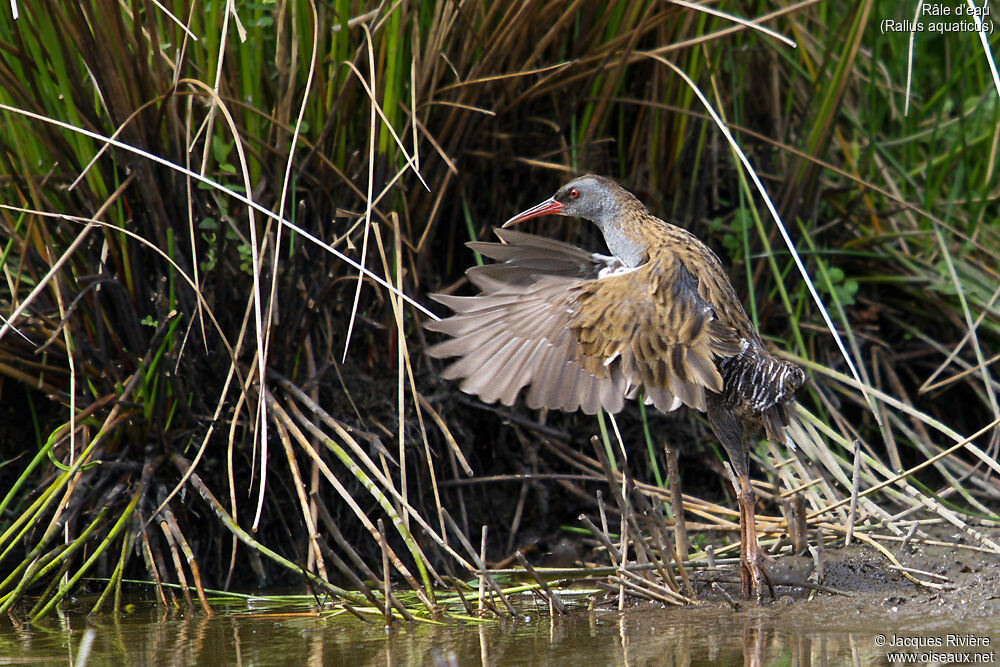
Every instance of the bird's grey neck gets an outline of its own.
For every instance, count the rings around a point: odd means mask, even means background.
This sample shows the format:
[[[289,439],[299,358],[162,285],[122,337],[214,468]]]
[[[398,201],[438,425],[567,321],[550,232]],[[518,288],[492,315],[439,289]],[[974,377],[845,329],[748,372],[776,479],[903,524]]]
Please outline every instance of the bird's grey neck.
[[[605,210],[604,214],[593,220],[602,233],[610,252],[628,267],[637,267],[644,261],[647,251],[646,244],[631,234],[626,233],[621,222],[621,206],[615,206]]]

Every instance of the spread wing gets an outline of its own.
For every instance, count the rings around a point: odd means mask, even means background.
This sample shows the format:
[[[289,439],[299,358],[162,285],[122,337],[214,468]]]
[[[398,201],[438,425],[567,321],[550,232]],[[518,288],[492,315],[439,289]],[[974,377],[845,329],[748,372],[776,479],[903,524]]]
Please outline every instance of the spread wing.
[[[625,400],[641,392],[662,411],[672,410],[683,404],[705,410],[704,390],[721,392],[723,384],[713,357],[739,352],[738,335],[715,320],[712,307],[698,295],[697,281],[678,259],[664,256],[635,269],[624,269],[618,259],[590,253],[552,239],[506,230],[496,231],[507,244],[475,243],[469,246],[500,262],[470,269],[467,276],[483,293],[470,297],[431,295],[456,313],[451,317],[425,325],[452,338],[428,349],[432,357],[459,357],[442,372],[445,379],[462,379],[461,389],[486,401],[511,405],[520,391],[528,386],[527,406],[595,413],[600,407],[610,412],[620,412]]]
[[[504,243],[472,242],[465,244],[481,254],[502,263],[474,267],[467,272],[470,280],[479,285],[478,279],[485,277],[494,279],[508,285],[529,285],[535,282],[542,276],[557,276],[580,279],[590,279],[624,266],[617,258],[586,251],[561,241],[508,229],[497,229],[493,230]]]
[[[584,283],[578,288],[569,325],[578,341],[577,360],[584,369],[597,376],[608,373],[611,368],[619,368],[632,387],[638,387],[657,408],[668,412],[683,404],[705,411],[705,391],[722,392],[723,381],[715,362],[716,357],[726,357],[740,352],[740,337],[735,330],[716,319],[715,309],[699,295],[697,279],[676,255],[662,251],[640,267]]]
[[[467,245],[499,263],[471,268],[466,275],[483,293],[470,297],[431,294],[432,298],[454,310],[454,316],[424,325],[429,330],[445,333],[452,338],[429,348],[428,353],[438,358],[459,357],[441,373],[447,379],[462,379],[461,389],[486,401],[512,405],[521,389],[530,386],[525,403],[534,410],[541,407],[594,414],[599,408],[618,413],[624,405],[627,382],[617,369],[598,377],[582,369],[576,358],[577,343],[568,327],[572,289],[600,275],[601,270],[612,270],[621,265],[617,259],[585,251],[565,243],[512,230],[495,230],[506,244],[478,242]]]

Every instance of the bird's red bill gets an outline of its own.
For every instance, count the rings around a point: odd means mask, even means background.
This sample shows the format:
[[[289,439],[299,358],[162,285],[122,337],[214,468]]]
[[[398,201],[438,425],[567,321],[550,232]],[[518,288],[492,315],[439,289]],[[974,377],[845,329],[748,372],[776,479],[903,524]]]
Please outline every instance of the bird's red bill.
[[[507,228],[526,220],[544,215],[560,213],[564,210],[564,205],[553,198],[550,198],[512,217],[501,226]]]

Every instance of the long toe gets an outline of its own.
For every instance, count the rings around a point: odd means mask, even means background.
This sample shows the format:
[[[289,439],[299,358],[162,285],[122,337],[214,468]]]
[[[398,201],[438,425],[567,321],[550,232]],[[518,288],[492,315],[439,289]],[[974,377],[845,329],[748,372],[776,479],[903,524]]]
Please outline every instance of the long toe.
[[[740,566],[741,582],[741,590],[744,600],[756,599],[758,603],[763,601],[765,586],[772,600],[776,598],[773,586],[763,560],[761,552],[757,552],[757,558],[741,558]]]
[[[763,588],[762,584],[766,585],[768,591],[772,600],[775,600],[775,592],[767,570],[762,563],[763,559],[758,558],[756,562],[750,564],[750,571],[753,589],[758,603],[762,602],[763,594]]]

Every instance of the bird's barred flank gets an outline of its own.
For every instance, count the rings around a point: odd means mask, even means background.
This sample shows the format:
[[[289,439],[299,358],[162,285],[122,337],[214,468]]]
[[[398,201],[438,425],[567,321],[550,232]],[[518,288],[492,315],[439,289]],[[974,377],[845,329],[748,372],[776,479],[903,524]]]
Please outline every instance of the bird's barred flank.
[[[759,414],[782,402],[791,398],[804,381],[802,370],[793,364],[777,359],[765,350],[744,341],[744,348],[739,355],[722,360],[719,365],[722,372],[724,383],[724,394],[729,405],[741,407],[755,414]]]

